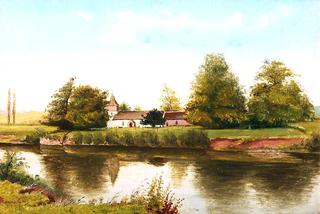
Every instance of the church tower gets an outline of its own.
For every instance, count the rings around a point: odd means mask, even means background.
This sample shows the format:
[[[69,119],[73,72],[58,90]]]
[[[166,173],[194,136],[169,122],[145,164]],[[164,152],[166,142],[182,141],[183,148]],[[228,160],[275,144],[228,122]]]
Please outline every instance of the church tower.
[[[116,100],[114,95],[112,94],[110,98],[109,104],[106,107],[107,112],[108,110],[109,119],[112,120],[114,116],[118,113],[119,109],[119,105]]]

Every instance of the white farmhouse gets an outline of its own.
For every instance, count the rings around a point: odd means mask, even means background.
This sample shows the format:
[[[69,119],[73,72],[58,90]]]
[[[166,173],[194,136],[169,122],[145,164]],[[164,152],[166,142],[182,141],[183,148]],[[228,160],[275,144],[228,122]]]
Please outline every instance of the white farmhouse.
[[[106,108],[108,112],[109,117],[109,121],[107,122],[107,126],[108,128],[129,127],[144,127],[146,126],[140,124],[141,119],[149,112],[145,111],[119,111],[119,105],[116,100],[113,94],[110,99],[110,101]]]
[[[109,128],[132,127],[152,127],[149,125],[141,125],[140,121],[144,118],[142,117],[147,115],[148,111],[119,111],[119,105],[116,100],[114,96],[115,95],[111,95],[110,101],[108,105],[106,107],[107,112],[108,110],[109,120],[107,123],[107,127]],[[169,111],[163,113],[163,117],[165,118],[166,122],[165,121],[165,126],[188,126],[192,124],[188,123],[185,117],[185,112],[181,111]]]

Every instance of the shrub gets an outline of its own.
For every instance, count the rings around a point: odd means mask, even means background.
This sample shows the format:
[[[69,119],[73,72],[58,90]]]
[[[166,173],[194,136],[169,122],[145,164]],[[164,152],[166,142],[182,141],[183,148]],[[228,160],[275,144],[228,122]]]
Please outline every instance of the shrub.
[[[317,132],[313,132],[311,136],[307,139],[307,146],[310,151],[320,151],[320,133],[318,130]]]
[[[121,144],[118,133],[115,131],[108,129],[107,128],[106,135],[106,143],[109,144],[113,144],[118,145],[116,144]]]
[[[93,137],[91,133],[84,133],[83,136],[82,143],[85,144],[91,144],[93,141]]]
[[[92,140],[93,144],[99,145],[104,143],[105,142],[105,138],[101,132],[93,132],[92,136]]]
[[[143,131],[139,133],[137,133],[134,137],[134,144],[138,146],[154,146],[159,145],[159,141],[158,134],[154,131]]]
[[[121,143],[126,144],[124,145],[130,146],[134,145],[134,138],[132,133],[128,131],[124,131],[120,139]]]
[[[75,132],[72,137],[72,138],[75,143],[75,144],[79,145],[82,144],[83,138],[83,134],[80,132]]]
[[[39,144],[40,142],[40,138],[45,137],[48,135],[46,131],[42,128],[35,128],[35,131],[30,134],[26,135],[24,139],[21,141],[31,144]]]
[[[208,142],[209,142],[207,133],[205,131],[201,130],[197,130],[191,129],[192,130],[187,130],[187,131],[179,135],[178,140],[179,138],[180,143],[190,147],[194,147],[207,148],[208,146]]]
[[[162,139],[162,143],[163,143],[169,146],[176,146],[177,144],[177,136],[172,132],[168,131],[164,133],[163,132]]]

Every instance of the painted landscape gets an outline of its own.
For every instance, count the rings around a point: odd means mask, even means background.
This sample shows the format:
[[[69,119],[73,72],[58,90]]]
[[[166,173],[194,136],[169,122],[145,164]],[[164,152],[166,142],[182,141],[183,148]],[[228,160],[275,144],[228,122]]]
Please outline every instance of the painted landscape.
[[[320,47],[319,23],[320,5],[318,1],[202,1],[161,1],[157,2],[135,1],[33,1],[0,1],[0,42],[0,94],[0,213],[84,213],[166,214],[221,213],[295,213],[299,214],[320,213],[320,88],[318,82]]]

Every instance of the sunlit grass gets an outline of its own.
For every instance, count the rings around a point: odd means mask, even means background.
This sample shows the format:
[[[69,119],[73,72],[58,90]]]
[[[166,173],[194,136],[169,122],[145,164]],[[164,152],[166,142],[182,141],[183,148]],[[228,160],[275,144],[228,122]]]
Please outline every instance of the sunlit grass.
[[[46,213],[47,214],[51,214],[62,213],[60,214],[69,213],[83,214],[92,213],[108,213],[112,214],[121,213],[125,214],[140,213],[146,213],[146,209],[143,205],[126,203],[110,205],[108,204],[94,205],[96,204],[74,204],[65,206],[59,205],[48,204],[48,199],[40,194],[39,193],[23,194],[19,194],[19,191],[24,187],[18,184],[13,184],[7,181],[3,181],[5,182],[0,182],[0,195],[1,199],[0,206],[0,213],[8,214],[15,213],[38,214]]]
[[[32,125],[39,124],[39,121],[43,119],[44,114],[43,112],[31,111],[29,112],[17,112],[16,117],[16,124],[19,125],[23,124],[25,125],[29,125],[34,124]],[[0,114],[0,124],[7,124],[7,116],[5,113],[1,113],[3,114]]]

